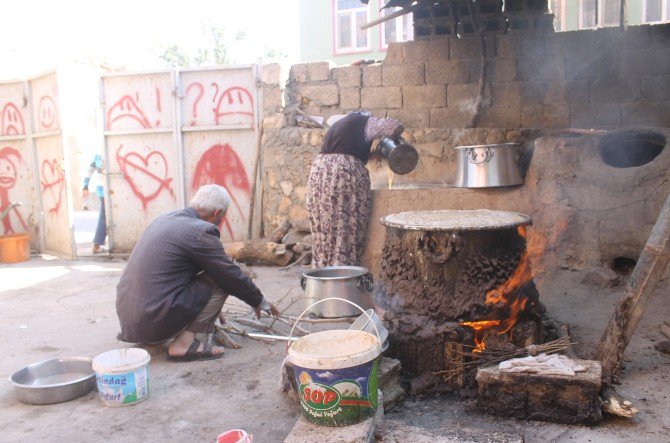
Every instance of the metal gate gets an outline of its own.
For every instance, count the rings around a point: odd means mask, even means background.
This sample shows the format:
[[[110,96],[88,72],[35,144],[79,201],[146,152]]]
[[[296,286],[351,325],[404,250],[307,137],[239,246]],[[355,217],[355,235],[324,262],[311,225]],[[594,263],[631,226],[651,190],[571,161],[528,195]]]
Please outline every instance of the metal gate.
[[[105,120],[106,169],[108,180],[108,197],[106,201],[111,251],[116,253],[130,251],[149,222],[159,214],[185,206],[200,186],[215,183],[225,187],[230,192],[232,203],[221,229],[223,241],[247,239],[250,234],[251,209],[258,162],[257,143],[259,117],[256,81],[258,71],[256,65],[139,73],[102,76],[101,91]]]
[[[30,117],[28,96],[25,81],[0,83],[0,215],[5,215],[0,222],[0,235],[9,235],[19,233],[30,233],[31,249],[37,249],[39,242],[39,210],[36,196],[34,167],[35,163],[30,138]]]
[[[68,168],[69,160],[63,146],[60,115],[57,73],[50,73],[29,80],[28,87],[32,113],[32,130],[31,139],[34,147],[37,182],[42,217],[40,235],[40,250],[73,259],[75,255],[71,202],[69,188]]]

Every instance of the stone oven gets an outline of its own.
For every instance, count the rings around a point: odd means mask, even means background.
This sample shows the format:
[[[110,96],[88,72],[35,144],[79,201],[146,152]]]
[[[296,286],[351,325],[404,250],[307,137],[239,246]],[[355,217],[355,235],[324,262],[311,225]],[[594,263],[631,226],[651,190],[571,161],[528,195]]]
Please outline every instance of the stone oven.
[[[384,310],[389,327],[391,352],[401,360],[404,370],[412,379],[412,391],[419,392],[426,390],[442,390],[466,386],[474,381],[473,374],[455,371],[470,355],[483,349],[489,341],[499,347],[516,348],[538,343],[541,339],[540,318],[543,309],[532,277],[526,239],[526,228],[532,221],[527,215],[511,212],[483,210],[438,210],[407,212],[385,216],[381,221],[386,227],[377,300]],[[437,376],[447,369],[449,376]]]

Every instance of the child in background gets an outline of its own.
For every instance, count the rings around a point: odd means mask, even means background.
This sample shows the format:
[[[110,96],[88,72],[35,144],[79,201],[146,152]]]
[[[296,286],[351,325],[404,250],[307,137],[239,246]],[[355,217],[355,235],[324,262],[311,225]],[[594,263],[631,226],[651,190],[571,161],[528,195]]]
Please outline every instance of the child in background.
[[[100,253],[105,242],[107,234],[106,229],[106,221],[104,197],[104,179],[102,172],[103,161],[100,155],[96,154],[84,178],[83,197],[87,198],[89,194],[89,188],[93,186],[100,200],[100,208],[97,226],[94,238],[92,252],[95,253]]]

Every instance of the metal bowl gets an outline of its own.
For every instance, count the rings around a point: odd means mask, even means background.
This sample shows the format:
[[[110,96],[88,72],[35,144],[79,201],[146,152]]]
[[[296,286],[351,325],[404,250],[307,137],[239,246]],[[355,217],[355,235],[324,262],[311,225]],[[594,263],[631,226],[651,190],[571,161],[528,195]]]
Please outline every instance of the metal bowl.
[[[67,357],[47,360],[29,365],[14,373],[10,379],[14,386],[17,398],[24,403],[41,405],[59,403],[78,398],[90,392],[96,385],[95,373],[92,368],[92,359],[81,357]]]

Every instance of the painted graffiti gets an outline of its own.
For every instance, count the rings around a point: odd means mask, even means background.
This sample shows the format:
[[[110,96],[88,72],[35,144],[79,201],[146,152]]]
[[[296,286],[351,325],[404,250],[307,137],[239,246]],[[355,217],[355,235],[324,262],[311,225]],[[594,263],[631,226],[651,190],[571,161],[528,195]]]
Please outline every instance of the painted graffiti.
[[[51,214],[55,214],[59,212],[63,199],[65,179],[64,176],[64,172],[60,166],[57,159],[53,159],[50,161],[45,159],[42,163],[41,170],[41,182],[43,201],[45,209]]]
[[[17,164],[24,163],[20,153],[15,149],[10,147],[0,148],[0,214],[6,214],[2,219],[3,235],[13,234],[16,232],[13,227],[12,222],[13,217],[15,217],[25,232],[28,228],[17,207],[13,207],[6,213],[11,203],[9,193],[11,189],[15,186],[18,177],[17,170]]]
[[[151,124],[145,115],[143,111],[138,105],[136,99],[128,95],[125,95],[114,104],[114,105],[109,108],[107,115],[107,120],[108,130],[112,130],[115,123],[122,121],[130,120],[136,125],[143,129],[151,128]]]
[[[243,163],[229,144],[222,145],[218,144],[210,147],[201,157],[196,166],[191,186],[192,190],[196,191],[199,187],[209,184],[217,184],[223,187],[227,190],[236,209],[243,220],[247,219],[245,214],[238,201],[238,197],[240,193],[250,197],[251,193],[251,188]],[[231,238],[234,239],[232,228],[226,216],[223,221]]]
[[[40,98],[38,106],[38,118],[39,124],[42,129],[54,129],[58,126],[56,121],[57,117],[56,105],[54,100],[50,95],[45,95]]]
[[[218,126],[222,118],[228,115],[243,115],[250,116],[253,122],[253,98],[251,94],[247,89],[240,87],[232,87],[227,89],[222,93],[214,110],[215,118],[215,122]]]
[[[162,152],[154,150],[145,155],[132,151],[122,154],[123,145],[120,145],[116,153],[116,158],[124,178],[137,198],[141,201],[143,208],[146,209],[149,202],[155,199],[164,190],[174,197],[174,192],[171,186],[172,178],[169,177],[169,171],[167,159]]]
[[[213,119],[215,125],[225,124],[225,117],[233,115],[241,115],[247,117],[253,122],[254,114],[253,101],[253,97],[248,89],[238,86],[229,87],[220,94],[220,86],[215,82],[210,82],[211,96],[211,101],[214,105],[211,109]],[[198,108],[206,91],[205,87],[199,82],[194,82],[189,84],[186,90],[186,97],[194,96],[193,102],[191,108],[191,126],[197,125],[197,121],[199,114]]]
[[[196,95],[197,95],[193,103],[192,108],[192,115],[191,126],[195,126],[198,113],[197,107],[199,102],[204,94],[204,88],[200,82],[196,82],[189,85],[186,90],[186,95],[188,95],[193,88],[197,89]]]
[[[21,135],[25,135],[25,124],[21,113],[18,107],[13,103],[9,102],[3,107],[0,119],[0,135],[4,136]]]

